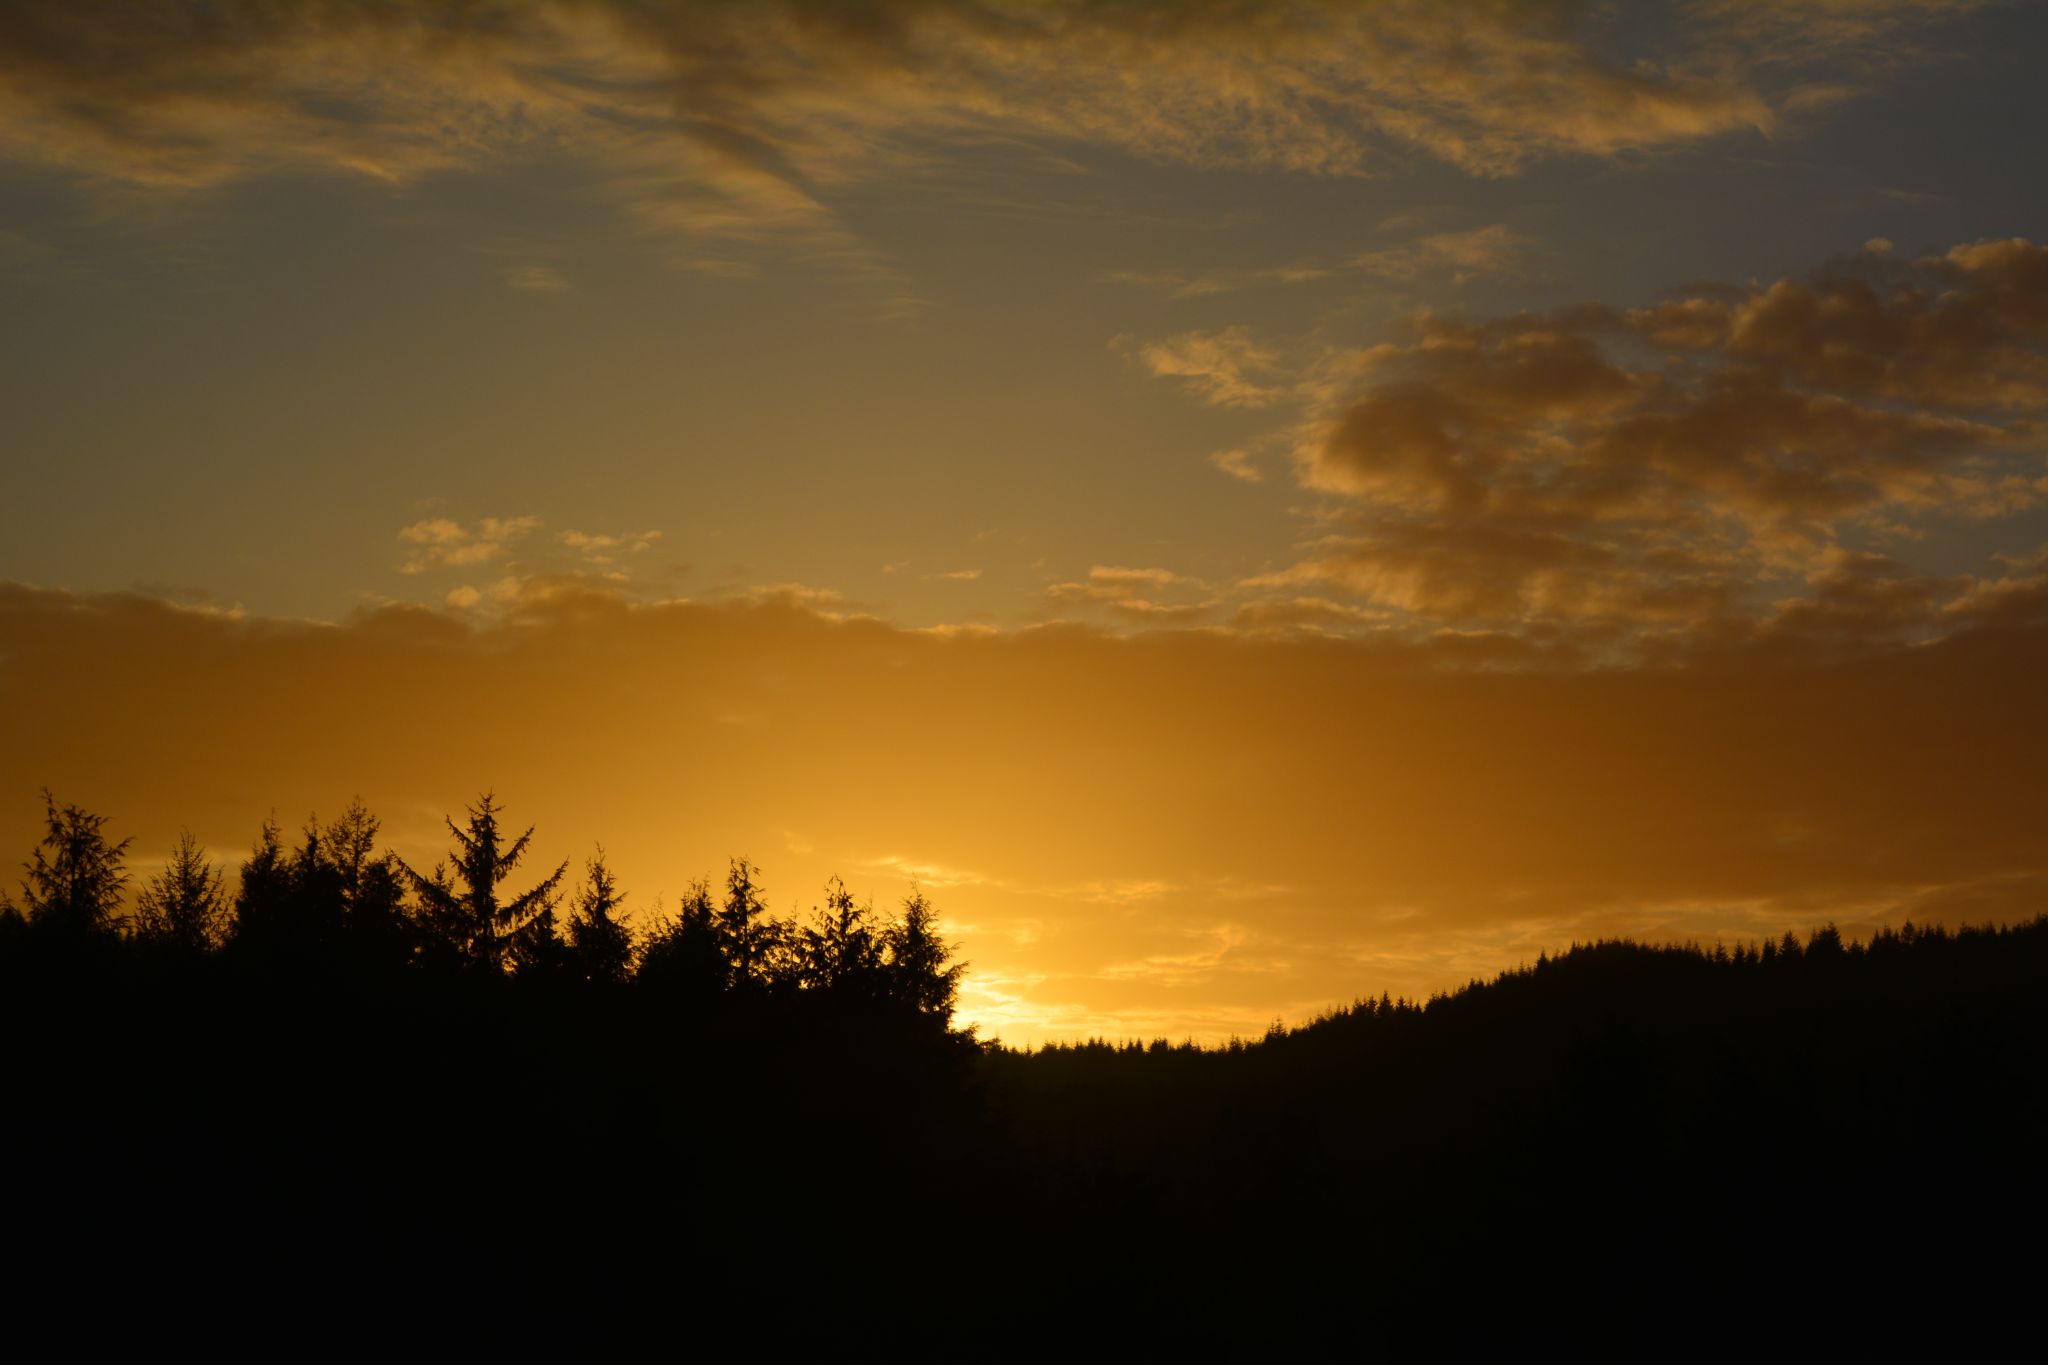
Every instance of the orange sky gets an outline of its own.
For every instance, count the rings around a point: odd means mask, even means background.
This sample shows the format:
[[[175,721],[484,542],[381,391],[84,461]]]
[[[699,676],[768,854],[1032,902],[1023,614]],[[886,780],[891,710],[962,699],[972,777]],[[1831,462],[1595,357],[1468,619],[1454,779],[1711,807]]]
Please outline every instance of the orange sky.
[[[536,833],[540,862],[585,856],[600,839],[642,910],[743,854],[762,864],[776,909],[811,908],[829,874],[886,905],[921,881],[972,963],[963,1014],[1013,1042],[1091,1032],[1224,1038],[1370,991],[1427,992],[1599,933],[1730,939],[1813,925],[2027,916],[2048,886],[2048,733],[2039,716],[2048,634],[2039,624],[1982,627],[1927,646],[1877,651],[1748,644],[1662,669],[1474,668],[1441,646],[1188,631],[1124,637],[1072,626],[1002,634],[913,632],[870,620],[831,621],[797,605],[635,607],[602,597],[561,599],[481,631],[420,609],[387,609],[340,627],[228,620],[145,600],[12,589],[0,601],[9,652],[0,743],[10,772],[63,774],[60,799],[86,801],[159,857],[182,822],[217,853],[238,853],[270,810],[288,824],[363,797],[406,858],[431,861],[446,843],[439,821],[490,785]],[[39,807],[26,782],[0,808],[25,852]]]
[[[492,786],[552,863],[603,842],[640,907],[749,855],[782,910],[813,904],[828,874],[888,902],[921,880],[972,960],[963,1013],[1012,1042],[1095,1033],[1223,1038],[1379,991],[1437,990],[1598,932],[1685,938],[2034,913],[2048,865],[2039,678],[2048,600],[2048,189],[2025,171],[2047,108],[2043,11],[1985,0],[1520,5],[877,0],[873,3],[169,3],[127,11],[27,0],[0,21],[0,776],[0,860],[28,855],[45,783],[160,858],[185,824],[222,858],[239,857],[264,816],[332,815],[360,794],[406,857],[433,859],[441,819]]]

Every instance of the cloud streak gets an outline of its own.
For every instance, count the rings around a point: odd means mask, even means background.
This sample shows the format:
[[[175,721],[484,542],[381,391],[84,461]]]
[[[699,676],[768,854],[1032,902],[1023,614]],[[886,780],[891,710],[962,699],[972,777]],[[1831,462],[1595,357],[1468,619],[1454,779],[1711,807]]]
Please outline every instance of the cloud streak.
[[[399,571],[414,576],[439,568],[477,566],[504,558],[513,544],[539,528],[542,520],[531,515],[507,518],[487,517],[470,527],[446,518],[431,518],[401,528],[398,538],[409,549]]]
[[[1942,6],[1828,7],[1829,23],[1779,7],[1706,7],[1621,31],[1587,8],[1563,3],[1462,7],[1410,4],[1041,3],[891,0],[856,7],[762,1],[694,3],[341,0],[319,6],[197,0],[114,10],[53,0],[23,0],[0,23],[0,156],[60,166],[90,178],[165,189],[191,189],[277,172],[334,171],[395,183],[565,150],[602,164],[637,218],[652,231],[734,241],[791,240],[877,270],[831,207],[849,185],[934,165],[939,151],[1014,141],[1093,146],[1185,166],[1362,176],[1397,158],[1434,158],[1475,176],[1508,176],[1545,157],[1640,154],[1776,125],[1816,102],[1816,66],[1870,67],[1885,36],[1913,27]]]

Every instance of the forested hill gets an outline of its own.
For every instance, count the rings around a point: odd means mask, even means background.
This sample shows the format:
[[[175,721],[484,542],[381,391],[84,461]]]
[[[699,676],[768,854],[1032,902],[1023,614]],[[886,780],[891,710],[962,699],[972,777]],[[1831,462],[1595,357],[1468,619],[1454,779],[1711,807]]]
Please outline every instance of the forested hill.
[[[420,1325],[571,1347],[664,1331],[680,1344],[870,1342],[899,1355],[1002,1353],[1091,1324],[1158,1343],[1338,1339],[1369,1347],[1418,1330],[1440,1343],[1516,1334],[1570,1306],[1579,1334],[1655,1321],[1716,1333],[1758,1304],[1837,1315],[1861,1304],[1860,1326],[1944,1319],[1951,1344],[2034,1301],[2048,1118],[2048,919],[2006,929],[1900,929],[1854,944],[1830,931],[1729,950],[1598,942],[1421,1004],[1380,998],[1225,1049],[1133,1041],[1005,1051],[950,1028],[953,964],[922,901],[893,916],[835,900],[803,924],[760,917],[745,867],[647,940],[612,935],[600,863],[575,897],[483,898],[518,843],[470,819],[452,868],[420,874],[317,826],[295,850],[266,834],[233,894],[200,862],[186,888],[220,914],[198,937],[169,933],[178,887],[159,878],[127,899],[117,855],[88,815],[52,803],[52,837],[25,868],[20,907],[0,919],[0,1025],[9,1046],[1,1143],[16,1314],[50,1312],[88,1266],[124,1325],[377,1339]],[[89,884],[95,858],[110,898],[99,908],[58,893]],[[564,927],[527,932],[559,903]]]

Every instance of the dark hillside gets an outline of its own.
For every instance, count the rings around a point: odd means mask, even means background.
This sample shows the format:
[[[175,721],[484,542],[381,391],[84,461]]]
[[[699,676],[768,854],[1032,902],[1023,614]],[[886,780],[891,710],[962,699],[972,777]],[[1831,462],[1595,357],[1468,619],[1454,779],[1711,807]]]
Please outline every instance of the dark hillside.
[[[424,874],[367,853],[375,823],[360,811],[290,850],[266,830],[229,895],[199,861],[142,889],[146,915],[117,916],[120,854],[81,811],[52,809],[52,837],[0,926],[0,1027],[7,1041],[0,1133],[16,1308],[36,1315],[71,1302],[81,1273],[106,1292],[105,1330],[361,1336],[446,1329],[573,1346],[656,1331],[713,1343],[741,1324],[776,1341],[872,1340],[909,1355],[1018,1345],[1103,1318],[1151,1341],[1507,1336],[1570,1305],[1603,1333],[1784,1301],[1881,1307],[1889,1322],[1934,1321],[1966,1301],[1979,1325],[2033,1299],[2048,1118],[2048,918],[2010,928],[1897,930],[1857,945],[1832,931],[1729,951],[1598,942],[1421,1004],[1379,998],[1228,1048],[1097,1042],[1022,1053],[981,1044],[950,1027],[955,965],[921,896],[892,918],[831,888],[806,923],[771,917],[744,861],[637,943],[611,917],[621,895],[594,859],[581,892],[497,896],[520,843],[498,837],[488,799],[457,832],[469,863]]]

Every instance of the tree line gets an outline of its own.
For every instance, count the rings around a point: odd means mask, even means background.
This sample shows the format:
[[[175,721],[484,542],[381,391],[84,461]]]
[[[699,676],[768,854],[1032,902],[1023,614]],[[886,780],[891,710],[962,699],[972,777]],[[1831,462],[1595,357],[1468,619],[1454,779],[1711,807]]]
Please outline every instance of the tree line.
[[[639,933],[622,918],[625,897],[600,845],[571,885],[567,861],[518,890],[512,884],[528,856],[533,827],[515,833],[503,823],[504,806],[489,792],[467,807],[462,824],[446,818],[452,852],[425,872],[379,844],[380,822],[357,800],[330,823],[312,819],[290,844],[275,819],[267,821],[233,879],[183,830],[165,865],[139,885],[129,906],[128,839],[111,840],[103,817],[45,792],[45,834],[23,866],[16,895],[0,891],[0,932],[53,941],[118,941],[170,958],[213,954],[302,964],[319,959],[520,981],[616,988],[638,983],[671,993],[787,995],[803,992],[888,1006],[949,1028],[964,964],[953,961],[928,896],[915,887],[894,916],[858,899],[835,876],[808,917],[770,914],[755,864],[733,858],[720,893],[707,879],[692,884],[674,913],[657,913]]]
[[[2001,927],[1904,926],[1855,941],[1830,927],[1738,945],[1584,943],[1425,1001],[1379,996],[1224,1047],[1099,1040],[1025,1051],[981,1044],[947,1025],[960,974],[922,896],[883,916],[835,882],[808,916],[772,916],[748,861],[634,934],[605,859],[530,870],[528,839],[487,795],[450,824],[449,856],[423,869],[389,853],[360,805],[291,839],[268,824],[237,870],[213,866],[190,838],[139,885],[101,818],[48,797],[46,829],[0,919],[0,1181],[11,1248],[31,1248],[57,1303],[81,1266],[134,1268],[120,1301],[167,1286],[177,1322],[197,1304],[281,1307],[291,1341],[353,1323],[381,1344],[426,1311],[469,1340],[492,1327],[586,1351],[608,1331],[679,1342],[868,1346],[887,1359],[1071,1347],[1086,1323],[1172,1347],[1374,1351],[1417,1331],[1437,1347],[1552,1330],[1642,1346],[1665,1335],[1854,1315],[1888,1332],[1916,1312],[1958,1341],[1998,1312],[2029,1322],[2038,1268],[2008,1249],[2048,1216],[2048,917]]]

